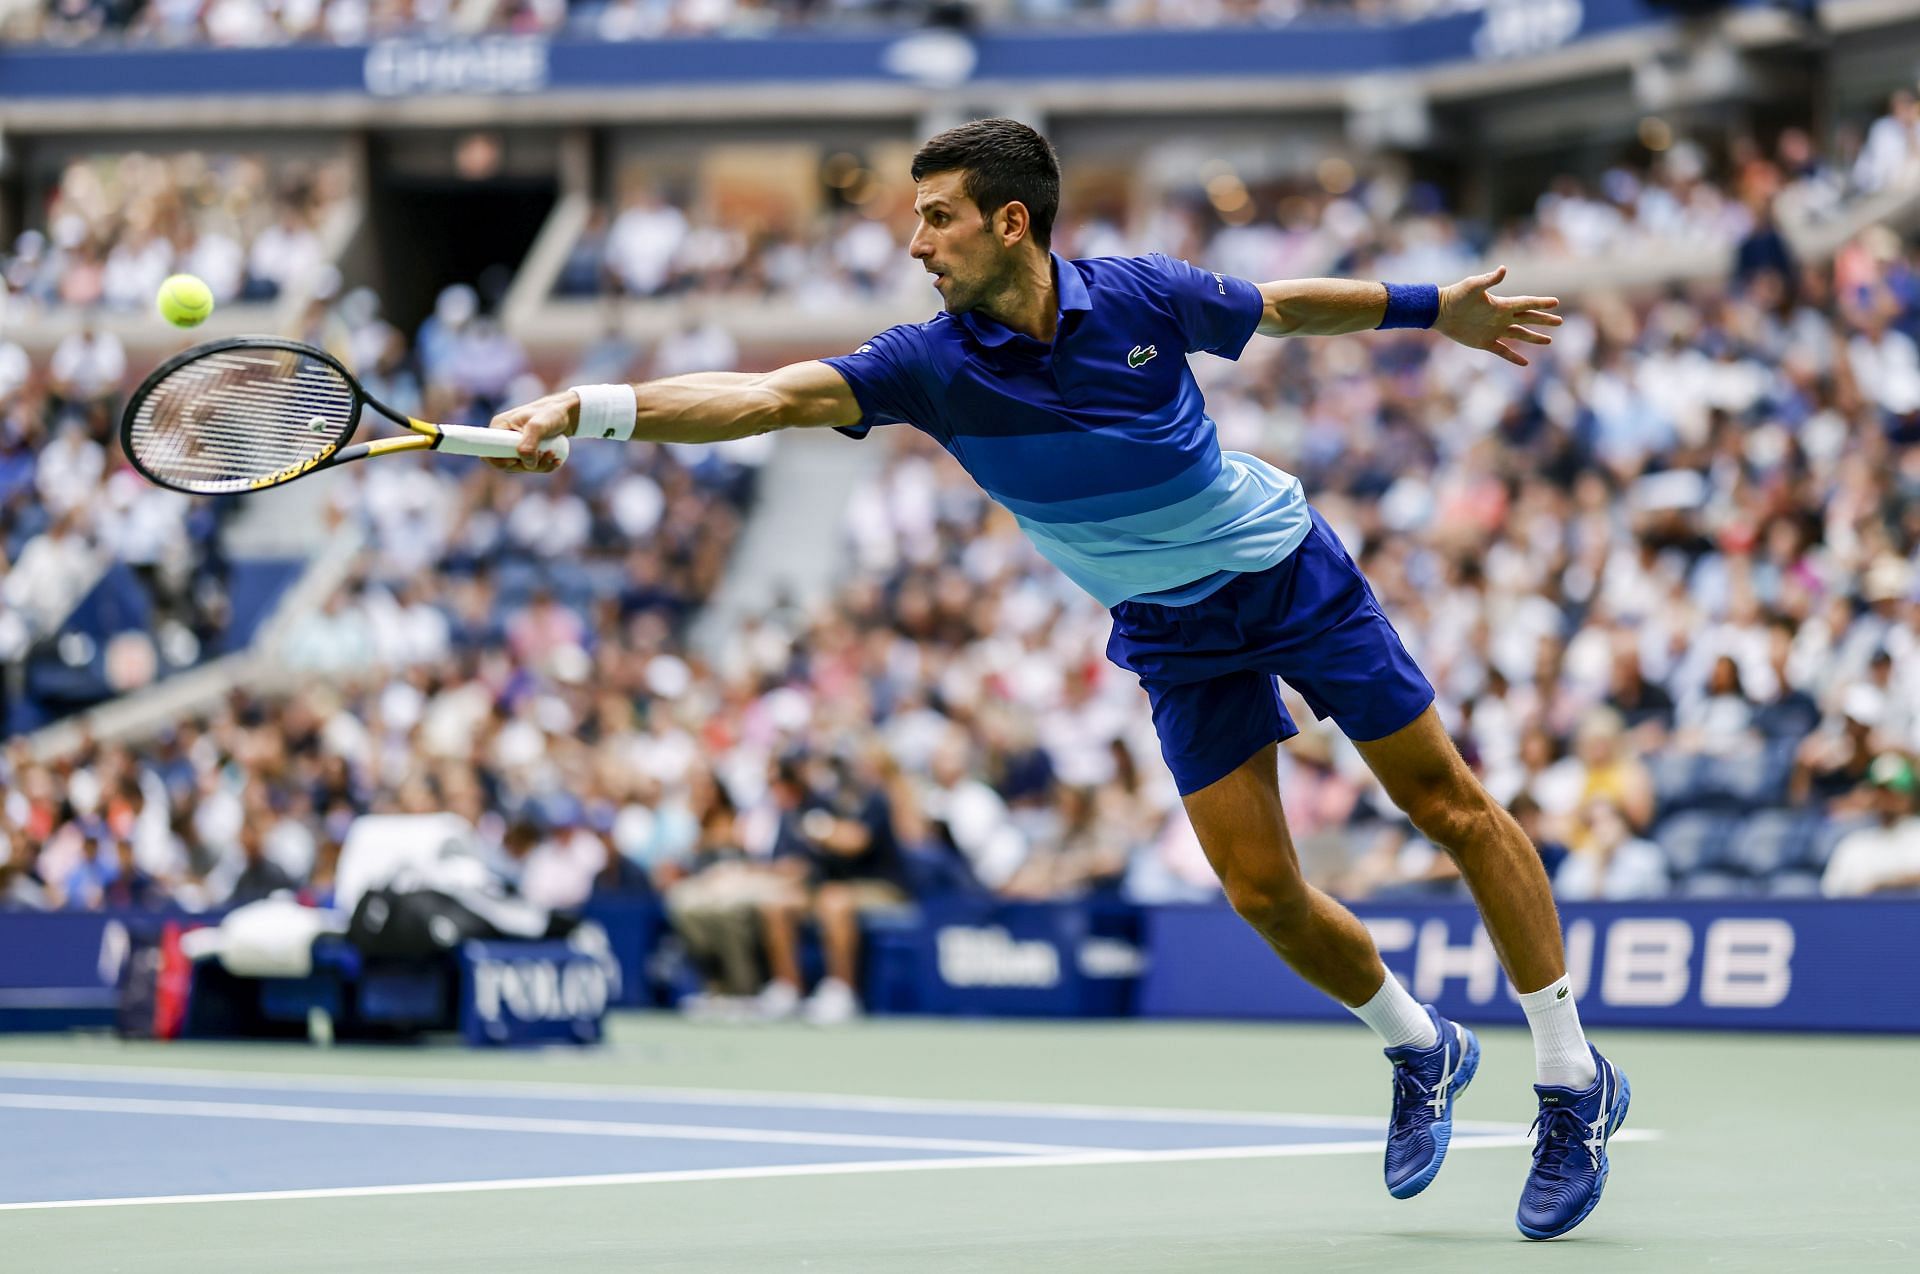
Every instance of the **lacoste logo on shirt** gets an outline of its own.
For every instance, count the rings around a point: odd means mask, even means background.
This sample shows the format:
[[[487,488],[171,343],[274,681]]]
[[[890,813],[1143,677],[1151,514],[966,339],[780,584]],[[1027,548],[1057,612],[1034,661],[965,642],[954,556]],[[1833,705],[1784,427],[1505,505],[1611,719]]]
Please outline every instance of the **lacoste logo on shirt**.
[[[1158,355],[1156,347],[1149,345],[1147,346],[1136,346],[1128,353],[1127,360],[1130,368],[1139,368]]]

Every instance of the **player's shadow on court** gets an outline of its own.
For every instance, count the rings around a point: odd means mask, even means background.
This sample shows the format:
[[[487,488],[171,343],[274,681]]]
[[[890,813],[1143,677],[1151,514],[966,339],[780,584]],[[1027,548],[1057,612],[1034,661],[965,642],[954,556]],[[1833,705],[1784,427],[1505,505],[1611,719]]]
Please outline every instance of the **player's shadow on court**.
[[[1505,1234],[1491,1234],[1484,1230],[1441,1231],[1417,1229],[1378,1229],[1373,1232],[1381,1239],[1432,1244],[1506,1249],[1518,1245],[1538,1246],[1544,1243],[1571,1242],[1585,1248],[1611,1249],[1639,1251],[1644,1249],[1644,1244],[1636,1241],[1572,1234],[1553,1240],[1530,1240],[1516,1231]]]

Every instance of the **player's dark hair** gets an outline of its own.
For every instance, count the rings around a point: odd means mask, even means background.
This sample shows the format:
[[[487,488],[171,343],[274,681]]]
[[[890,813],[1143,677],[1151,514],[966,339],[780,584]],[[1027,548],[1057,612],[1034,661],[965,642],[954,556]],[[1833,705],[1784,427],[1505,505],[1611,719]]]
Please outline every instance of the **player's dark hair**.
[[[1051,233],[1058,208],[1060,179],[1057,157],[1048,141],[1033,128],[1013,119],[992,118],[973,121],[942,132],[925,143],[914,156],[910,172],[916,183],[932,174],[953,171],[963,172],[962,190],[987,217],[1011,202],[1021,202],[1028,212],[1035,241],[1045,250],[1051,247]]]

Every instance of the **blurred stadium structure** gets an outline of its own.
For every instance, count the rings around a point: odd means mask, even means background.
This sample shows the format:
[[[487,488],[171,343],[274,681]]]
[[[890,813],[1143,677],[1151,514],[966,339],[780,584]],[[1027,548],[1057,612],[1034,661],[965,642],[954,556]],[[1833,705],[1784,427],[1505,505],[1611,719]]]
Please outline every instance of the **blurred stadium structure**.
[[[477,465],[383,463],[245,501],[193,501],[143,485],[112,442],[124,391],[184,338],[150,312],[159,279],[184,268],[209,280],[222,304],[204,335],[276,330],[327,345],[400,409],[470,424],[549,387],[828,355],[935,307],[904,247],[915,142],[970,113],[1013,113],[1045,129],[1062,153],[1065,256],[1160,250],[1238,275],[1446,279],[1498,260],[1525,289],[1569,297],[1569,325],[1530,370],[1492,365],[1413,334],[1270,344],[1199,371],[1224,443],[1294,470],[1349,543],[1440,693],[1447,722],[1494,792],[1524,814],[1566,900],[1785,898],[1920,887],[1920,502],[1919,3],[1658,4],[1632,0],[1122,0],[915,4],[162,2],[0,0],[0,533],[0,708],[6,719],[0,908],[219,907],[288,883],[325,902],[346,830],[362,814],[456,812],[531,898],[564,909],[608,893],[693,898],[712,873],[751,872],[821,805],[899,848],[883,871],[916,894],[1192,903],[1218,894],[1158,760],[1143,694],[1102,656],[1108,618],[1045,565],[934,445],[902,428],[867,443],[784,436],[708,449],[584,447],[556,479],[510,481]],[[1283,753],[1284,795],[1313,878],[1352,899],[1453,899],[1459,880],[1383,800],[1338,732],[1319,728]]]

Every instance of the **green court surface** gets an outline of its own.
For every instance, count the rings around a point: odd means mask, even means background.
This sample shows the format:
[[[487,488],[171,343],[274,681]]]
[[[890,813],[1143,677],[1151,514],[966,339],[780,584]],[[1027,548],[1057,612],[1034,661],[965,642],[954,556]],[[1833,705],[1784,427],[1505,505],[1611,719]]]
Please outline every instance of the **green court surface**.
[[[1631,1128],[1658,1137],[1616,1143],[1606,1200],[1582,1228],[1549,1246],[1526,1242],[1511,1223],[1528,1153],[1509,1136],[1456,1148],[1436,1184],[1407,1203],[1387,1197],[1375,1148],[1146,1156],[1100,1163],[901,1161],[784,1174],[754,1170],[607,1184],[554,1184],[550,1167],[529,1187],[195,1202],[47,1208],[32,1184],[36,1163],[66,1144],[162,1125],[143,1196],[183,1193],[184,1165],[241,1161],[221,1136],[287,1138],[299,1124],[250,1124],[237,1102],[284,1081],[355,1093],[342,1122],[429,1118],[407,1108],[407,1091],[468,1091],[467,1101],[511,1102],[507,1085],[633,1087],[760,1093],[816,1093],[1003,1103],[1383,1117],[1389,1094],[1386,1066],[1359,1027],[883,1020],[826,1032],[798,1026],[693,1026],[663,1015],[620,1016],[604,1049],[581,1053],[497,1054],[441,1048],[127,1044],[95,1037],[0,1037],[0,1154],[16,1203],[0,1208],[0,1270],[283,1274],[312,1271],[766,1271],[1621,1270],[1920,1268],[1920,1210],[1913,1202],[1912,1144],[1920,1114],[1910,1095],[1920,1040],[1606,1031],[1598,1038],[1632,1078]],[[1530,1048],[1521,1031],[1486,1030],[1484,1063],[1458,1118],[1523,1126],[1531,1119]],[[96,1087],[122,1075],[217,1089],[219,1076],[154,1075],[160,1069],[234,1072],[243,1084],[194,1111],[129,1098],[45,1097],[70,1074]],[[401,1152],[408,1128],[350,1129]],[[218,1185],[227,1194],[261,1188],[233,1170]],[[464,1123],[449,1138],[481,1136]]]

